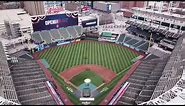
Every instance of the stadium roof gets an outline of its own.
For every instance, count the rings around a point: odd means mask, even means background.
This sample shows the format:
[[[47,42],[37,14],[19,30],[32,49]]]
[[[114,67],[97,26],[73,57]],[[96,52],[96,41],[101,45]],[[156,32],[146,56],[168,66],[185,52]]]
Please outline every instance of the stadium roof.
[[[31,27],[32,24],[31,21],[30,15],[26,13],[23,9],[9,9],[5,10],[0,10],[0,24],[4,24],[4,20],[10,21],[10,22],[14,23],[18,22],[19,23],[21,28],[27,27]]]

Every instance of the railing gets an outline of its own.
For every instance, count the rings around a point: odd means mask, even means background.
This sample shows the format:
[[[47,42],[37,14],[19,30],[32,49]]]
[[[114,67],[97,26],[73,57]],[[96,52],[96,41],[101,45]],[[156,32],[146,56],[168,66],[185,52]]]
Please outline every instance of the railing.
[[[108,105],[115,105],[117,102],[125,92],[128,87],[130,84],[129,82],[126,82],[121,88],[118,92],[119,93],[115,93],[117,94],[113,97],[113,100],[112,98]]]
[[[61,99],[60,97],[55,90],[50,82],[51,81],[46,81],[46,85],[50,92],[53,98],[56,102],[58,105],[64,105],[64,104]]]

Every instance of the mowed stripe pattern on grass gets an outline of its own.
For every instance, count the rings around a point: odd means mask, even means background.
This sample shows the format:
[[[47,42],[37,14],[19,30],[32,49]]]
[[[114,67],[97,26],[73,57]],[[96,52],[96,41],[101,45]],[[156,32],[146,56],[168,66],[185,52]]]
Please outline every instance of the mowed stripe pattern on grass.
[[[87,42],[80,42],[76,44],[75,43],[66,45],[67,46],[60,46],[55,48],[51,48],[47,50],[43,53],[39,54],[39,57],[42,59],[46,59],[49,64],[51,69],[57,71],[55,72],[59,73],[71,67],[83,64],[94,64],[103,66],[112,70],[116,73],[118,73],[120,72],[131,65],[132,63],[132,61],[130,61],[138,56],[139,55],[135,53],[126,48],[125,48],[118,46],[113,45],[110,43],[105,43],[93,41],[89,41]]]
[[[94,72],[90,70],[86,70],[84,71],[79,74],[75,76],[70,80],[74,85],[79,86],[84,83],[84,81],[86,78],[91,79],[91,83],[92,83],[98,87],[99,86],[103,83],[103,79],[98,75]]]

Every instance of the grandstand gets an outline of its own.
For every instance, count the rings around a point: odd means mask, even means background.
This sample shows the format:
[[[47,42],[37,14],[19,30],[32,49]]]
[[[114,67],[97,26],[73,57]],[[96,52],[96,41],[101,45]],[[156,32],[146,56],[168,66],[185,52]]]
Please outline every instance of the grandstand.
[[[151,26],[149,27],[145,25],[138,23],[137,23],[133,21],[129,20],[125,23],[132,25],[128,28],[126,29],[130,31],[137,32],[138,31],[139,33],[144,35],[144,33],[145,33],[146,36],[148,34],[146,33],[143,31],[143,32],[138,30],[137,27],[138,29],[138,27],[143,28],[143,29],[152,31],[156,33],[159,33],[165,36],[166,34],[167,37],[171,37],[172,38],[177,39],[183,35],[179,33],[177,33],[169,32],[169,31],[161,29],[156,28]],[[135,28],[133,28],[134,25]]]
[[[157,43],[161,41],[159,40],[161,40],[165,37],[164,36],[158,33],[154,32],[150,32],[148,29],[142,29],[140,26],[139,28],[135,26],[131,25],[125,29],[128,31],[128,32],[140,37],[145,38],[143,39],[149,40],[151,35],[151,33],[152,33],[152,37],[153,41]]]
[[[117,42],[115,43],[119,44],[132,48],[138,51],[144,52],[144,53],[148,51],[149,43],[149,42],[140,38],[136,36],[131,36],[127,34],[120,34],[120,36],[118,38]],[[149,46],[152,46],[152,42],[151,45]]]
[[[61,37],[59,31],[56,29],[51,29],[50,31],[50,35],[51,35],[53,39],[58,40],[63,38]]]
[[[172,99],[176,98],[175,100],[180,97],[180,93],[177,94],[177,91],[174,90],[177,89],[177,86],[182,87],[184,86],[180,85],[182,86],[176,85],[181,83],[183,84],[181,79],[183,79],[183,67],[185,66],[184,62],[185,56],[184,54],[185,50],[184,48],[185,44],[185,36],[181,36],[183,37],[180,37],[171,55],[172,56],[168,55],[160,58],[156,57],[150,59],[146,59],[150,57],[147,56],[137,68],[133,74],[128,78],[127,82],[131,83],[130,84],[130,85],[126,91],[120,99],[118,100],[117,105],[136,105],[140,104],[144,105],[148,104],[170,104]],[[182,104],[185,102],[181,101],[182,102],[178,104]]]
[[[149,46],[149,42],[146,42],[140,46],[137,47],[137,49],[141,50],[143,52],[147,52]]]
[[[125,43],[129,45],[133,45],[139,41],[135,39],[132,39],[126,42]]]
[[[48,44],[52,43],[52,39],[50,35],[49,31],[44,31],[40,32],[41,37],[44,41],[44,43]]]
[[[15,57],[13,62],[13,60],[7,62],[6,56],[1,42],[0,43],[0,95],[1,97],[4,102],[1,103],[6,104],[14,104],[33,105],[45,104],[48,105],[53,105],[57,104],[55,102],[48,91],[45,85],[45,81],[47,81],[47,80],[44,73],[36,62],[35,60],[31,60],[23,59],[19,58],[18,61],[15,61],[16,58]],[[25,51],[21,51],[10,55],[13,56],[19,57],[21,56],[28,53]],[[10,102],[11,100],[13,103]],[[4,99],[5,99],[6,99],[5,102]],[[7,100],[9,100],[9,102],[8,102]],[[10,66],[10,70],[9,68]]]
[[[184,62],[185,56],[185,47],[184,49],[185,45],[185,36],[182,36],[177,42],[176,46],[172,53],[166,66],[165,67],[161,77],[159,80],[159,81],[155,89],[153,94],[152,95],[151,100],[156,98],[160,96],[160,95],[174,87],[177,82],[182,78],[184,78],[184,76],[181,76],[184,74],[184,70],[183,70],[185,66]]]
[[[159,49],[161,48],[157,48],[156,49],[157,45],[153,45],[155,46],[150,47],[148,51],[150,51],[148,52],[156,56],[161,57],[167,57],[171,55],[171,53],[169,52],[164,52],[166,51]]]
[[[3,98],[16,103],[19,104],[20,104],[19,100],[18,99],[16,91],[14,85],[10,70],[8,64],[6,56],[4,50],[2,43],[0,41],[0,96],[3,97]]]
[[[60,28],[59,31],[62,37],[66,40],[66,39],[70,39],[70,36],[65,28]]]
[[[117,41],[118,43],[122,43],[125,37],[125,34],[120,34],[120,35]]]
[[[78,33],[75,29],[74,27],[69,26],[68,28],[67,26],[67,31],[68,31],[72,38],[77,38],[78,34]]]
[[[34,34],[33,32],[31,36],[34,41],[38,43],[40,43],[44,40],[41,38],[40,32],[34,32]]]
[[[117,105],[136,105],[136,102],[144,101],[145,100],[149,100],[158,81],[162,73],[164,67],[168,59],[167,58],[163,59],[157,58],[153,58],[155,59],[147,60],[143,60],[141,64],[140,64],[132,75],[128,78],[127,82],[131,83],[130,84],[126,91],[120,99],[118,100]]]
[[[13,80],[18,97],[19,101],[24,105],[38,105],[42,104],[49,105],[56,105],[56,103],[53,99],[46,87],[45,83],[47,80],[47,79],[44,73],[40,67],[36,62],[35,60],[30,60],[26,59],[18,58],[18,62],[9,63],[11,64],[11,72],[13,79]]]
[[[73,26],[76,30],[78,34],[79,38],[82,34],[82,28],[79,26]]]
[[[82,27],[80,26],[69,26],[65,28],[53,29],[46,31],[47,30],[41,31],[37,31],[33,33],[32,33],[31,37],[34,41],[38,43],[42,43],[44,40],[44,44],[51,44],[53,42],[60,40],[66,40],[78,38],[82,35]]]

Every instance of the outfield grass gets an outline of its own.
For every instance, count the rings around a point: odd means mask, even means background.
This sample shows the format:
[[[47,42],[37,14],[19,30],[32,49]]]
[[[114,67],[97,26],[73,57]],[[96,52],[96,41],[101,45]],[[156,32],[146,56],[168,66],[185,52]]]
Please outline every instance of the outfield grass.
[[[70,81],[71,82],[76,86],[78,87],[79,86],[85,82],[83,81],[87,78],[91,79],[91,83],[97,86],[98,87],[99,86],[103,83],[103,79],[98,75],[94,72],[90,70],[86,70],[77,75],[73,77]]]
[[[75,66],[82,64],[95,64],[103,66],[112,70],[116,73],[118,73],[126,68],[132,64],[131,60],[136,57],[139,56],[126,48],[123,48],[119,46],[114,46],[111,44],[107,44],[99,42],[80,42],[82,43],[75,44],[71,44],[67,45],[67,46],[48,49],[46,52],[42,53],[39,57],[42,59],[46,59],[50,66],[50,68],[54,70],[59,73],[63,71],[68,68],[72,68],[70,67]]]
[[[66,46],[59,46],[55,48],[51,48],[40,54],[39,57],[41,59],[46,59],[46,60],[50,66],[49,70],[52,72],[53,76],[60,84],[62,88],[66,93],[71,101],[75,104],[80,104],[79,98],[78,98],[65,87],[71,87],[69,84],[65,83],[63,79],[61,78],[59,74],[64,71],[64,70],[72,67],[75,66],[83,64],[94,64],[103,66],[112,70],[117,74],[116,78],[113,79],[110,83],[105,85],[100,88],[102,88],[106,87],[110,89],[102,93],[95,98],[96,101],[92,104],[97,104],[101,102],[103,99],[111,90],[124,75],[132,64],[132,59],[136,58],[139,55],[135,53],[126,48],[124,48],[120,46],[116,46],[111,44],[98,42],[81,42],[77,44],[70,44]],[[97,74],[96,76],[92,75],[91,71],[81,73],[83,77],[75,76],[72,82],[76,85],[78,86],[83,82],[85,78],[92,76],[92,82],[97,86],[102,83],[102,79],[98,79]]]

